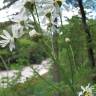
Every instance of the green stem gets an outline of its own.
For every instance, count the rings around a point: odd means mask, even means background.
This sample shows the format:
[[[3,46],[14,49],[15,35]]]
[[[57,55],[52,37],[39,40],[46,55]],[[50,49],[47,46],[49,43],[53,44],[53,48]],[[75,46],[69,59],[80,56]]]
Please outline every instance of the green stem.
[[[1,55],[0,54],[0,58],[4,66],[7,71],[7,88],[8,86],[9,79],[8,76],[8,71],[9,69],[5,61]]]
[[[38,20],[40,26],[40,24],[39,15],[37,10],[36,3],[35,1],[35,8]]]
[[[59,17],[60,15],[61,26],[63,26],[62,16],[59,8]]]
[[[51,86],[58,91],[59,90],[61,90],[59,88],[55,86],[47,80],[40,75],[32,66],[31,68],[33,69],[34,73],[37,73],[35,74],[39,77],[45,82]]]
[[[75,67],[75,70],[77,70],[75,59],[74,53],[72,47],[70,43],[69,46],[72,56],[73,62],[73,63]]]
[[[71,74],[71,80],[73,81],[69,82],[69,85],[74,95],[76,96],[76,94],[74,86],[74,71],[72,63],[70,59],[70,55],[69,52],[70,53],[68,49],[66,50],[68,51],[67,54],[68,52],[68,57],[70,62],[70,66]],[[70,44],[69,47],[70,49]]]

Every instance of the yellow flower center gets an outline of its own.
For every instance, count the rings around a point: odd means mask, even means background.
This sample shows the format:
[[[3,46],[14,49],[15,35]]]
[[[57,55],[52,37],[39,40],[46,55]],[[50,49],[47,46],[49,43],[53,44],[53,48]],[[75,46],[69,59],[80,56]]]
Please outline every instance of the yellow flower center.
[[[87,91],[85,91],[84,94],[84,96],[91,96],[91,93]]]

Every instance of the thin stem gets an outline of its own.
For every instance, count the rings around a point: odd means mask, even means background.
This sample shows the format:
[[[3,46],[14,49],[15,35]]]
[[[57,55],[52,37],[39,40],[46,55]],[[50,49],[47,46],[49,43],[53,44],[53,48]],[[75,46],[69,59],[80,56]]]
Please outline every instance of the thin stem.
[[[8,86],[8,82],[9,80],[8,75],[8,71],[9,69],[5,61],[1,55],[0,54],[0,58],[4,66],[7,71],[7,88]]]
[[[40,75],[33,67],[31,67],[36,74],[38,76],[45,82],[57,90],[57,91],[60,90],[59,88],[55,86],[47,80]]]
[[[40,26],[40,24],[39,15],[37,10],[36,3],[34,1],[35,5],[35,8],[38,20]]]
[[[5,61],[1,55],[0,54],[0,58],[2,62],[3,63],[6,70],[8,71],[9,69]]]
[[[59,17],[60,15],[61,26],[63,26],[62,16],[59,8]]]
[[[76,96],[74,85],[74,71],[71,60],[70,61],[70,56],[69,52],[70,53],[68,49],[66,50],[68,51],[67,54],[68,52],[68,57],[70,62],[70,66],[71,74],[71,80],[73,81],[69,82],[69,85],[71,89],[75,96]],[[70,44],[69,47],[70,49]]]
[[[71,82],[73,86],[74,82],[73,84],[74,80],[74,74],[73,67],[72,63],[70,59],[70,54],[69,53],[70,53],[68,49],[67,48],[68,52],[68,57],[70,62],[70,64],[71,76],[72,82]]]
[[[74,63],[75,69],[77,69],[76,65],[75,58],[72,46],[71,45],[70,43],[69,46],[72,56],[73,62]]]

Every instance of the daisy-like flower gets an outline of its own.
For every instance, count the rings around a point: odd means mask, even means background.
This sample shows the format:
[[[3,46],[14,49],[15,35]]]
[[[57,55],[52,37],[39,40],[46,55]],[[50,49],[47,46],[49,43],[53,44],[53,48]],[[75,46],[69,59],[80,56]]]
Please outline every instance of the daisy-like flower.
[[[4,30],[3,31],[3,35],[0,35],[0,37],[4,40],[0,40],[0,46],[2,47],[6,47],[8,45],[11,52],[14,48],[15,50],[15,38],[20,38],[22,35],[21,31],[23,31],[23,30],[20,26],[19,24],[19,26],[17,25],[15,26],[14,24],[12,27],[12,36],[8,31]]]
[[[44,6],[42,6],[43,12],[41,12],[43,15],[43,19],[42,17],[41,23],[44,27],[45,28],[46,28],[48,34],[49,33],[51,35],[52,35],[56,32],[58,32],[58,30],[59,26],[60,26],[58,21],[60,18],[60,7],[58,5],[56,0],[49,0],[47,1],[45,0]],[[55,5],[55,3],[56,3],[56,4]],[[46,10],[46,8],[47,8],[47,9]],[[47,27],[45,27],[45,26],[46,26]]]
[[[8,31],[4,30],[3,31],[3,35],[0,35],[0,37],[4,40],[0,40],[0,46],[2,47],[6,47],[9,43],[9,48],[11,52],[14,48],[15,50],[14,37],[10,35]]]
[[[93,87],[92,86],[91,87],[89,83],[86,87],[81,86],[82,91],[80,92],[79,92],[78,96],[94,96],[92,92]]]
[[[55,7],[57,7],[57,5],[53,3],[57,3],[58,0],[41,0],[36,4],[39,5],[38,4],[42,6],[36,6],[38,7],[36,8],[40,10],[38,12],[40,16],[45,15],[46,17],[46,14],[48,18],[49,17],[50,17],[50,13],[54,13],[52,12],[55,11]],[[59,8],[60,8],[60,7],[59,6]],[[48,15],[49,15],[49,16],[48,16]]]

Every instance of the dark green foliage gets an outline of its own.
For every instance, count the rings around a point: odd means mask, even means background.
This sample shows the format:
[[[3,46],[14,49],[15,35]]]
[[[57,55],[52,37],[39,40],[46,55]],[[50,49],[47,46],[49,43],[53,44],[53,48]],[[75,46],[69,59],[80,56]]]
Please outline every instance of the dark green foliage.
[[[46,74],[46,76],[44,76],[44,79],[40,78],[36,78],[34,77],[29,80],[23,84],[18,84],[9,89],[6,89],[0,90],[1,96],[13,96],[14,93],[14,96],[35,96],[33,95],[40,96],[52,96],[53,93],[58,91],[62,93],[62,95],[60,96],[74,96],[74,92],[76,95],[78,91],[79,92],[81,84],[86,86],[89,82],[91,83],[95,83],[96,81],[96,69],[91,69],[89,65],[87,51],[86,39],[86,35],[83,30],[81,22],[81,18],[77,17],[78,16],[73,16],[72,19],[69,20],[69,24],[67,25],[62,26],[60,29],[63,33],[61,36],[60,34],[58,38],[59,48],[59,62],[60,70],[62,81],[58,83],[57,84],[52,81],[52,75],[51,71],[52,69],[50,67],[49,73]],[[6,49],[0,49],[0,54],[8,64],[8,67],[14,69],[18,69],[29,64],[40,64],[42,60],[43,60],[51,56],[52,50],[50,46],[51,46],[51,40],[48,39],[51,37],[47,36],[44,36],[46,37],[40,36],[43,37],[35,40],[35,41],[31,38],[25,36],[16,41],[16,49],[15,51],[11,53]],[[95,26],[96,22],[95,20],[88,20],[88,25],[89,23],[90,27],[92,33],[93,43],[92,45],[94,49],[95,55],[96,53],[96,30]],[[65,39],[68,38],[71,40],[68,42],[66,42]],[[2,67],[2,64],[0,64],[1,68],[3,68],[5,67]],[[45,81],[47,80],[48,82]],[[55,89],[54,87],[55,85]],[[74,91],[75,89],[75,93]]]
[[[85,39],[86,34],[84,33],[82,28],[81,19],[78,17],[74,16],[70,21],[69,19],[69,24],[64,26],[63,29],[60,30],[62,30],[64,35],[61,36],[61,42],[60,40],[61,44],[62,42],[61,47],[64,48],[68,49],[69,45],[69,44],[65,42],[65,38],[69,38],[70,39],[70,43],[72,47],[74,53],[75,61],[77,66],[80,65],[84,64],[85,62],[88,63],[86,62],[87,58],[87,52],[86,47],[87,49],[86,42],[86,37]]]
[[[16,49],[12,53],[6,49],[0,49],[1,50],[3,51],[0,51],[0,54],[3,58],[7,64],[8,67],[14,69],[14,68],[17,69],[21,66],[21,67],[26,66],[29,64],[40,64],[42,60],[46,59],[48,56],[45,51],[45,50],[42,45],[43,44],[39,42],[35,42],[29,39],[29,38],[24,37],[20,39],[15,43],[17,43],[16,45]],[[1,70],[3,69],[5,70],[3,63],[1,62],[0,66]]]

